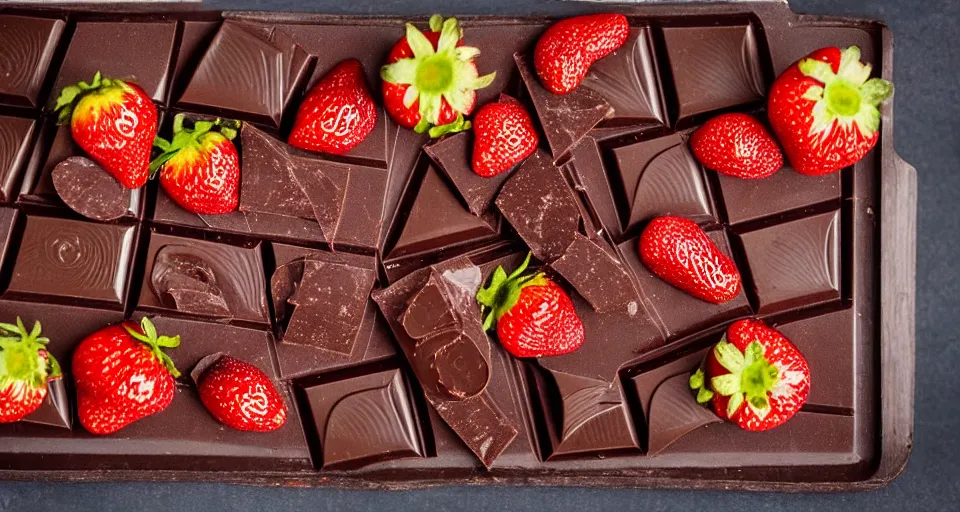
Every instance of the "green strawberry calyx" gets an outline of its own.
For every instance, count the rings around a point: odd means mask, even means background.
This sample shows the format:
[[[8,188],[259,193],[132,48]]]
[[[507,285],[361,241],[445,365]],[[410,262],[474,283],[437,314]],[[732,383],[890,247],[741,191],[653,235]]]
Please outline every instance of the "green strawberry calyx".
[[[180,377],[181,373],[177,369],[173,361],[163,350],[163,348],[175,348],[179,346],[181,342],[180,335],[170,336],[166,336],[158,335],[156,328],[148,318],[144,316],[140,323],[140,331],[126,324],[122,325],[131,337],[145,344],[150,348],[154,355],[175,378]]]
[[[513,308],[520,298],[521,290],[530,286],[542,286],[547,284],[547,279],[543,273],[538,273],[523,275],[530,263],[531,257],[529,252],[523,263],[508,275],[501,265],[494,272],[488,286],[479,290],[476,297],[481,306],[482,313],[487,310],[483,326],[485,330],[491,329],[499,319]]]
[[[723,368],[731,373],[712,377],[708,380],[702,368],[697,370],[690,378],[690,387],[697,392],[697,403],[705,404],[713,399],[716,394],[730,398],[727,405],[727,417],[733,417],[744,403],[761,419],[765,418],[770,411],[769,395],[779,383],[780,373],[779,368],[765,358],[763,345],[758,341],[751,342],[742,353],[724,337],[714,348],[714,356]]]
[[[431,137],[438,137],[444,134],[467,130],[471,124],[463,117],[471,105],[472,97],[471,92],[489,86],[495,78],[496,72],[479,77],[473,61],[480,52],[477,47],[457,46],[464,34],[455,17],[444,20],[439,14],[430,18],[429,25],[432,32],[441,32],[436,50],[424,34],[412,24],[406,24],[406,40],[414,56],[381,67],[381,78],[388,83],[403,85],[408,85],[403,98],[403,104],[409,109],[419,99],[420,120],[414,129],[417,133],[429,132]],[[443,99],[459,114],[454,122],[439,126]]]
[[[184,125],[186,118],[185,114],[179,114],[174,118],[173,129],[173,137],[171,141],[158,137],[154,138],[154,147],[158,148],[163,152],[150,163],[149,169],[151,180],[163,165],[182,152],[191,151],[197,153],[202,153],[211,145],[221,144],[224,140],[233,140],[236,136],[240,127],[241,122],[218,118],[211,120],[199,120],[194,122],[192,128]]]
[[[89,94],[109,90],[124,92],[131,92],[133,91],[124,80],[108,78],[102,77],[101,72],[97,71],[90,83],[83,81],[63,88],[54,107],[54,111],[58,113],[58,125],[66,124],[71,119],[74,109],[83,97]]]
[[[810,128],[810,134],[824,137],[831,133],[835,121],[846,130],[855,125],[864,137],[870,138],[879,129],[880,117],[878,106],[894,93],[892,83],[881,78],[869,78],[873,67],[860,61],[861,51],[856,45],[842,50],[838,70],[835,74],[829,63],[808,57],[799,61],[798,66],[802,74],[821,82],[823,86],[812,85],[804,94],[803,98],[816,102],[812,111],[813,122]]]
[[[4,389],[18,382],[25,383],[35,389],[44,389],[48,381],[60,378],[62,374],[59,364],[53,356],[48,353],[46,347],[49,339],[41,336],[41,322],[35,322],[31,330],[27,330],[22,320],[18,317],[15,324],[0,323],[0,389]]]

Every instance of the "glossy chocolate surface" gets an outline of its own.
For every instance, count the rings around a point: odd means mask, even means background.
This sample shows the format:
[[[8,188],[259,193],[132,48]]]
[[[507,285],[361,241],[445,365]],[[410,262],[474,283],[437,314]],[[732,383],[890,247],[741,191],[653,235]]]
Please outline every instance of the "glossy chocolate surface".
[[[29,150],[32,138],[36,128],[36,122],[29,119],[5,116],[0,116],[0,192],[2,201],[8,201],[14,198],[14,188],[16,183],[20,178],[20,174],[29,155]]]
[[[0,104],[31,107],[37,106],[46,75],[55,53],[57,44],[66,25],[62,19],[4,14],[0,14],[0,47],[5,49],[0,58]]]

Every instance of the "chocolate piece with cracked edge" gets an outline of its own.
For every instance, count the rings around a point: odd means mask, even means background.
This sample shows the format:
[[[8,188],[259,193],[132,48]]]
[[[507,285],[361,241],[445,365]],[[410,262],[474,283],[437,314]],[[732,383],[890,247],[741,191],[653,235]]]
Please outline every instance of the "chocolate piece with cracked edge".
[[[621,310],[628,311],[637,309],[642,307],[639,296],[622,263],[603,248],[596,241],[577,233],[574,240],[563,255],[552,263],[551,267],[565,278],[598,313],[603,313]]]
[[[424,456],[417,428],[416,406],[412,403],[403,375],[398,368],[342,380],[309,386],[304,390],[316,430],[319,436],[324,469],[352,469],[384,461]]]
[[[61,200],[74,211],[87,218],[99,221],[112,221],[122,217],[128,213],[131,202],[131,190],[126,188],[98,164],[87,157],[71,157],[56,165],[52,173],[53,184]]]
[[[568,154],[571,148],[599,123],[613,114],[613,108],[598,94],[587,88],[578,88],[568,94],[556,95],[544,88],[537,77],[529,60],[525,55],[518,53],[515,58],[520,74],[532,101],[537,115],[551,151],[554,161],[558,161]]]
[[[687,124],[693,117],[712,111],[763,100],[766,89],[760,66],[756,38],[752,24],[744,25],[696,27],[663,27],[668,64],[672,73],[679,114],[678,124]]]
[[[13,15],[0,15],[0,46],[3,50],[0,54],[0,103],[17,106],[34,107],[41,103],[39,96],[58,43],[66,24],[63,19],[55,19]]]
[[[4,296],[34,295],[62,297],[68,299],[87,299],[121,305],[125,298],[135,247],[136,226],[111,225],[45,217],[28,216],[25,229],[10,282]]]
[[[423,387],[428,400],[439,414],[488,469],[519,434],[518,427],[502,410],[487,386],[476,396],[468,398],[453,397],[450,393],[438,391],[438,382],[422,372],[430,366],[431,353],[420,350],[416,341],[410,338],[400,322],[409,300],[425,286],[432,273],[438,273],[443,279],[449,291],[461,288],[456,283],[465,281],[456,276],[460,273],[476,271],[476,286],[479,286],[479,269],[464,258],[457,258],[432,267],[422,269],[407,276],[385,289],[374,292],[373,296],[390,325],[395,337],[406,355]],[[477,351],[464,353],[472,357],[481,356],[491,365],[491,350],[480,323],[479,308],[471,307],[466,310],[457,303],[471,304],[476,290],[461,290],[450,296],[462,321],[462,330],[453,331],[470,339],[460,342],[475,344]],[[457,295],[466,297],[458,300]]]
[[[195,70],[177,105],[222,112],[231,116],[245,117],[249,120],[278,128],[283,113],[291,98],[297,83],[303,78],[309,63],[309,55],[287,34],[271,27],[261,30],[249,24],[232,20],[225,20]],[[232,78],[237,73],[244,75],[244,80],[239,81]]]
[[[277,344],[276,349],[281,375],[286,379],[333,370],[386,359],[396,355],[396,349],[385,321],[377,312],[376,304],[368,297],[362,319],[362,323],[350,353],[344,354],[307,345]],[[364,256],[341,252],[335,253],[274,243],[272,248],[276,269],[271,277],[271,293],[274,303],[274,308],[279,330],[285,326],[292,312],[287,305],[287,300],[294,292],[302,276],[305,260],[315,260],[348,265],[372,270],[376,269],[373,256]]]
[[[33,135],[37,122],[31,119],[6,116],[0,116],[0,201],[8,201],[16,198],[14,188],[26,161],[29,157]],[[0,24],[4,18],[0,15]],[[0,32],[2,32],[2,25],[0,25]],[[2,55],[0,55],[0,62],[2,62]]]
[[[616,173],[621,189],[626,195],[626,209],[622,211],[621,219],[623,231],[627,231],[656,216],[669,214],[681,216],[699,223],[716,223],[716,217],[709,190],[703,171],[691,153],[682,137],[678,133],[615,148],[611,150],[617,163]]]
[[[720,193],[723,199],[727,222],[734,225],[830,201],[841,201],[841,171],[821,176],[808,176],[800,174],[787,164],[772,176],[758,180],[747,180],[717,173]]]
[[[60,377],[47,382],[48,392],[38,409],[22,419],[23,422],[31,423],[66,429],[71,429],[73,422],[69,397],[64,379]]]
[[[269,318],[260,245],[251,243],[240,246],[175,236],[152,232],[147,250],[141,290],[137,308],[147,311],[173,311],[225,321],[235,320],[268,325]]]
[[[676,339],[722,323],[731,320],[750,315],[752,310],[746,296],[742,290],[735,298],[723,304],[715,305],[694,297],[662,280],[644,266],[639,255],[639,236],[623,242],[618,246],[622,259],[637,280],[640,290],[650,309],[650,313],[664,328],[669,340]],[[722,230],[713,230],[706,233],[723,254],[732,257],[729,243],[726,233]]]
[[[811,370],[812,387],[806,404],[831,407],[852,411],[857,410],[857,402],[859,394],[858,385],[866,378],[863,368],[859,366],[854,325],[853,309],[844,309],[837,311],[776,325],[774,327],[795,344],[807,360]]]
[[[177,25],[175,21],[119,22],[79,21],[76,26],[53,89],[48,99],[46,109],[52,110],[62,88],[82,81],[89,83],[98,71],[106,78],[122,79],[138,84],[153,101],[160,103],[165,102],[169,83],[169,70],[176,39]]]
[[[176,59],[171,81],[170,104],[176,104],[182,95],[189,81],[194,70],[202,58],[205,51],[209,46],[218,31],[221,19],[207,21],[201,20],[181,20],[182,31],[178,45]]]
[[[555,167],[546,154],[538,150],[523,162],[504,185],[496,199],[496,205],[538,259],[549,262],[559,258],[573,241],[580,227],[581,214],[575,198],[560,170]]]
[[[628,120],[638,124],[649,125],[661,125],[667,122],[661,96],[652,41],[649,27],[633,27],[623,46],[592,64],[581,85],[601,95],[613,108],[613,120]]]
[[[315,218],[313,208],[305,192],[293,177],[293,167],[304,161],[295,158],[286,144],[248,123],[244,123],[241,129],[243,154],[241,180],[241,196],[239,210],[243,212],[253,212],[309,219]]]
[[[472,169],[472,161],[473,139],[472,132],[461,132],[424,146],[424,151],[453,183],[460,195],[466,203],[470,212],[475,215],[481,216],[487,212],[504,182],[511,176],[511,172],[504,172],[492,177],[482,177],[474,173]]]
[[[737,235],[745,253],[745,261],[749,269],[753,286],[758,302],[758,313],[763,314],[802,307],[840,299],[840,211],[833,211],[743,233]]]
[[[326,163],[320,160],[298,159],[298,163],[290,168],[292,178],[306,196],[311,206],[314,218],[319,225],[325,239],[331,242],[335,241],[344,206],[344,199],[348,189],[350,172],[349,168]]]
[[[596,139],[591,136],[586,136],[572,150],[572,158],[566,165],[566,169],[581,192],[588,208],[599,223],[599,227],[615,240],[619,239],[623,234],[614,194],[603,163],[600,147]]]

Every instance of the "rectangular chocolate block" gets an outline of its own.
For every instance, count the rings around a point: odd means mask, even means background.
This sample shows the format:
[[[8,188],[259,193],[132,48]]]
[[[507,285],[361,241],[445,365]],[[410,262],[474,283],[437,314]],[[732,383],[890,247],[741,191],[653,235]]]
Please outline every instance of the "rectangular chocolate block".
[[[0,48],[5,49],[3,58],[0,58],[0,104],[30,107],[37,107],[42,101],[40,95],[58,43],[66,25],[63,19],[5,14],[0,14]]]

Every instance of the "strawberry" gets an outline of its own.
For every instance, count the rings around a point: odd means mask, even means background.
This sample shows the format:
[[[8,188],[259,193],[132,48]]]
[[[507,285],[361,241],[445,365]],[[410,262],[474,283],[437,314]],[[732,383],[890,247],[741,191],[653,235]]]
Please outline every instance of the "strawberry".
[[[361,142],[372,132],[376,123],[376,107],[367,87],[364,71],[360,62],[355,59],[348,59],[339,63],[322,78],[307,94],[297,113],[288,142],[292,146],[307,150],[335,154],[344,154]]]
[[[104,435],[113,433],[136,421],[166,409],[173,400],[176,386],[174,378],[180,375],[169,356],[163,352],[162,348],[174,348],[180,345],[180,336],[159,336],[149,319],[143,318],[139,326],[130,322],[108,326],[91,334],[81,341],[74,353],[72,367],[75,378],[79,421],[92,434]]]
[[[860,49],[852,46],[842,51],[835,47],[821,48],[795,63],[779,76],[772,85],[768,99],[768,113],[771,125],[781,143],[792,166],[801,174],[820,175],[831,173],[851,165],[863,157],[876,143],[879,137],[880,117],[878,106],[893,93],[893,84],[880,78],[870,79],[871,66],[860,62]]]
[[[477,113],[474,120],[474,140],[472,166],[473,172],[482,177],[491,177],[506,171],[526,158],[536,150],[539,140],[529,115],[522,105],[514,99],[504,96],[500,101],[484,105]]]
[[[215,354],[203,360],[198,366],[199,374],[196,379],[200,399],[209,412],[219,421],[237,430],[260,432],[269,432],[281,427],[286,423],[287,411],[285,403],[268,376],[255,366],[232,357],[221,354]]]
[[[472,112],[476,104],[476,90],[489,86],[495,78],[495,72],[480,77],[474,60],[480,52],[479,48],[462,46],[463,31],[454,18],[444,19],[437,14],[429,19],[430,31],[423,33],[411,24],[406,24],[406,35],[394,45],[381,72],[384,108],[399,125],[413,129],[419,133],[427,132],[433,137],[469,129],[471,124],[463,118]]]
[[[27,331],[19,316],[15,325],[0,322],[0,401],[0,423],[7,423],[19,421],[39,408],[48,394],[48,382],[62,377],[59,364],[47,351],[45,347],[49,340],[41,335],[41,325],[36,321],[31,331]]]
[[[137,84],[116,79],[104,78],[97,71],[91,83],[82,82],[63,88],[54,109],[59,112],[58,124],[70,122],[72,137],[77,144],[125,187],[133,189],[143,186],[148,180],[151,148],[157,132],[157,108],[143,90]]]
[[[783,157],[776,142],[759,121],[749,115],[737,113],[728,113],[711,119],[693,133],[690,140],[690,146],[697,160],[706,167],[727,175],[747,179],[756,179],[768,177],[778,171],[783,165]]]
[[[697,401],[703,404],[711,401],[717,415],[750,431],[762,431],[781,425],[797,413],[806,401],[810,390],[810,371],[807,361],[794,345],[779,332],[758,319],[744,319],[732,324],[721,341],[709,351],[701,368],[691,376],[690,385],[697,393]]]
[[[581,347],[585,337],[583,325],[574,308],[572,301],[561,287],[541,273],[523,275],[530,263],[529,253],[524,262],[508,276],[502,266],[495,270],[489,285],[478,292],[477,299],[482,306],[490,310],[485,319],[484,329],[489,330],[495,325],[501,345],[511,354],[519,358],[553,356],[574,352]]]
[[[157,137],[154,144],[164,152],[150,164],[151,176],[159,170],[159,180],[167,194],[184,209],[197,214],[224,214],[235,210],[239,201],[240,168],[238,154],[232,140],[236,135],[239,123],[219,120],[209,121],[197,121],[192,129],[184,128],[184,114],[178,114],[174,121],[172,142]]]
[[[655,274],[672,285],[702,300],[716,304],[731,300],[739,294],[741,287],[741,277],[733,261],[722,253],[702,229],[694,222],[684,218],[672,216],[662,216],[652,220],[640,235],[639,252],[643,263]]]
[[[534,67],[543,85],[554,94],[566,94],[576,89],[587,74],[591,65],[597,60],[604,57],[622,46],[629,35],[630,29],[627,18],[620,14],[595,14],[573,17],[562,20],[549,27],[537,42],[534,52]]]

